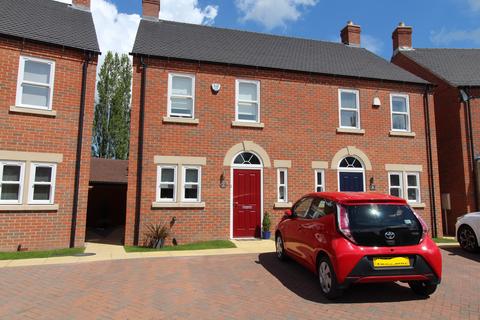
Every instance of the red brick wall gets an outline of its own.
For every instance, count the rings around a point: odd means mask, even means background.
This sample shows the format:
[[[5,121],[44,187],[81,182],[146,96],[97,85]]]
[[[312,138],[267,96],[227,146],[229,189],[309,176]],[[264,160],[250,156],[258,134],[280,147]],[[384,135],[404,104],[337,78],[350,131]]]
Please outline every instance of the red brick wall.
[[[80,102],[84,53],[80,51],[45,45],[4,38],[0,38],[0,137],[0,150],[48,153],[63,153],[63,162],[57,165],[55,201],[59,206],[59,211],[41,212],[12,212],[0,211],[0,251],[15,250],[19,244],[31,250],[41,249],[64,248],[69,246],[72,210]],[[54,60],[56,64],[52,111],[57,111],[57,116],[52,118],[28,114],[10,113],[9,106],[15,106],[17,81],[20,55],[24,55]],[[93,115],[97,58],[89,66],[88,72],[83,144],[77,229],[75,246],[83,246],[84,242],[91,145],[91,128],[93,121]]]
[[[440,180],[441,193],[450,193],[452,210],[447,213],[448,225],[448,232],[446,228],[447,224],[442,225],[445,232],[454,236],[456,217],[475,210],[474,186],[473,173],[469,148],[469,140],[467,122],[467,111],[464,105],[459,100],[459,92],[457,88],[452,86],[402,54],[398,54],[393,59],[394,63],[436,85],[434,93],[435,100],[438,149]],[[472,116],[475,150],[476,155],[480,150],[480,113],[478,109],[480,105],[480,100],[472,100]],[[479,95],[480,90],[470,92]]]
[[[347,146],[354,146],[365,152],[371,161],[373,170],[366,172],[367,189],[369,178],[374,177],[378,192],[388,193],[388,179],[384,164],[422,164],[421,183],[422,202],[426,203],[426,209],[416,209],[429,224],[431,215],[424,119],[423,87],[403,84],[286,72],[217,65],[146,59],[148,65],[145,116],[145,127],[140,232],[141,240],[146,223],[168,221],[175,215],[177,221],[173,229],[173,236],[181,243],[210,239],[225,239],[230,237],[230,187],[221,190],[219,183],[220,174],[225,171],[230,186],[230,167],[223,167],[224,156],[231,147],[243,141],[253,141],[266,150],[273,164],[273,160],[292,160],[292,167],[289,171],[289,200],[294,201],[305,194],[314,191],[314,172],[311,161],[331,161],[336,153]],[[202,170],[202,199],[206,204],[205,209],[152,209],[156,188],[156,166],[153,160],[155,155],[207,157],[207,164]],[[197,125],[166,124],[161,121],[167,112],[168,75],[169,71],[196,73],[196,97],[195,116],[201,122]],[[261,80],[261,120],[265,125],[265,129],[232,128],[231,124],[235,116],[235,82],[236,78]],[[139,67],[139,59],[135,57],[134,62],[131,140],[127,210],[126,243],[132,245],[135,213],[137,158],[141,71]],[[338,88],[355,88],[360,90],[361,123],[366,135],[341,134],[336,132],[338,125]],[[410,93],[411,121],[416,137],[389,137],[391,124],[389,95],[392,91]],[[273,227],[285,211],[273,209],[276,198],[276,168],[264,168],[264,210],[273,214]],[[337,191],[337,170],[326,169],[326,191]],[[223,87],[218,95],[212,94],[210,87],[212,83],[220,83]],[[381,97],[382,105],[379,109],[371,106],[375,96]],[[431,116],[434,117],[432,96],[430,96]],[[434,145],[436,145],[434,123],[432,119]],[[435,200],[438,209],[440,205],[438,195]],[[435,174],[435,183],[438,191],[438,178]],[[438,169],[435,157],[434,172]]]

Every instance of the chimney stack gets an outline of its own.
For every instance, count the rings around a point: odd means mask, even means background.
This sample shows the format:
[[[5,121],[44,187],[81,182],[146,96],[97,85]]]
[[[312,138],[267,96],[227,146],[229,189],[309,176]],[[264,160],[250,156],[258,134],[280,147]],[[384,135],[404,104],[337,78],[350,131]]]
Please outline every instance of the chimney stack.
[[[347,26],[342,29],[341,34],[341,39],[342,43],[347,45],[356,47],[360,47],[361,41],[361,27],[357,25],[356,25],[351,21],[347,22]]]
[[[143,11],[142,15],[144,19],[151,20],[157,20],[159,19],[160,9],[160,0],[142,0],[142,11]]]
[[[72,0],[72,5],[77,8],[90,11],[90,0]]]
[[[413,28],[409,26],[406,26],[405,23],[401,22],[392,34],[393,45],[393,49],[394,53],[398,51],[407,50],[412,50],[412,34]]]

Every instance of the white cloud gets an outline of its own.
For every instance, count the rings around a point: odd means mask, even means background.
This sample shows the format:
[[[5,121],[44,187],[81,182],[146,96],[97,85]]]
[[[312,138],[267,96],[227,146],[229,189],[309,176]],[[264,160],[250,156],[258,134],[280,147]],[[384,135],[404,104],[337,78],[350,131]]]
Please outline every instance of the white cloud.
[[[468,4],[469,4],[471,9],[474,11],[480,11],[480,0],[468,0]]]
[[[189,23],[198,24],[213,24],[214,20],[218,13],[218,6],[208,5],[204,8],[199,7],[198,0],[161,0],[161,5],[160,18],[166,20],[185,22]]]
[[[455,30],[449,31],[444,28],[439,31],[432,31],[430,37],[431,42],[438,46],[441,45],[449,45],[454,42],[458,42],[467,41],[473,44],[480,45],[480,28],[472,30]]]
[[[296,22],[302,15],[306,8],[314,6],[318,3],[318,0],[235,0],[236,7],[239,9],[243,16],[241,18],[242,21],[254,21],[264,25],[269,30],[279,27],[285,27],[287,22]]]
[[[361,36],[361,40],[362,46],[363,47],[372,52],[376,54],[380,54],[382,51],[384,47],[384,42],[381,40],[370,35],[366,34],[362,34]]]

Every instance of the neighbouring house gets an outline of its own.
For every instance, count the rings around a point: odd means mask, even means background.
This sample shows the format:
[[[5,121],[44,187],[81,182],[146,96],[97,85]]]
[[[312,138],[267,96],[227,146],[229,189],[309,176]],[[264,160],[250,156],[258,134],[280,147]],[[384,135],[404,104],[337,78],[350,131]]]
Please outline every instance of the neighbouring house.
[[[1,0],[0,5],[0,231],[0,251],[51,249],[83,246],[84,240],[90,165],[91,135],[95,90],[96,69],[99,47],[90,8],[90,0],[73,0],[73,5],[47,0]]]
[[[480,184],[478,175],[480,162],[480,49],[440,49],[412,48],[412,27],[401,24],[393,33],[393,45],[394,53],[392,62],[414,74],[434,84],[435,117],[437,133],[440,183],[442,202],[444,229],[447,234],[454,235],[456,218],[466,213],[479,210],[479,196]]]
[[[119,160],[96,158],[92,158],[90,164],[90,183],[88,199],[86,241],[90,242],[94,242],[122,244],[124,236],[126,208],[126,201],[128,177],[128,160]]]
[[[361,47],[361,28],[350,22],[341,32],[342,44],[278,36],[159,20],[160,0],[143,0],[143,14],[132,53],[134,66],[126,229],[125,240],[127,245],[142,243],[145,227],[151,223],[171,223],[172,237],[179,243],[215,239],[259,237],[263,212],[270,212],[274,225],[292,203],[304,194],[316,191],[375,191],[404,197],[428,223],[435,235],[440,222],[440,205],[434,105],[428,82],[381,58]]]

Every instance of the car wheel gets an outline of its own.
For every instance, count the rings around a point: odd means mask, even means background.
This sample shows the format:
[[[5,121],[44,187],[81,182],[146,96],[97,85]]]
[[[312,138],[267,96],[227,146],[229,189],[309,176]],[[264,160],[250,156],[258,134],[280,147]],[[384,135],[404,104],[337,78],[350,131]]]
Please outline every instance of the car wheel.
[[[332,300],[337,298],[341,296],[343,292],[338,285],[336,275],[333,267],[328,258],[324,256],[319,259],[318,266],[318,274],[320,286],[323,294],[326,298]]]
[[[408,283],[413,292],[417,294],[422,296],[427,297],[434,293],[438,286],[427,281],[413,281]]]
[[[283,240],[280,234],[279,233],[276,237],[276,254],[278,259],[282,261],[286,260],[286,258],[287,258],[285,253]]]
[[[471,227],[467,225],[464,225],[459,228],[458,235],[458,241],[461,247],[465,250],[469,252],[474,252],[478,251],[478,244],[477,239],[475,233]]]

